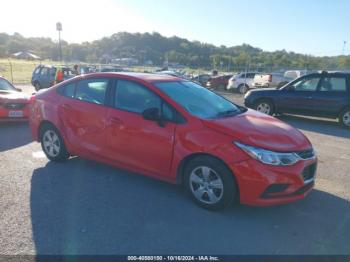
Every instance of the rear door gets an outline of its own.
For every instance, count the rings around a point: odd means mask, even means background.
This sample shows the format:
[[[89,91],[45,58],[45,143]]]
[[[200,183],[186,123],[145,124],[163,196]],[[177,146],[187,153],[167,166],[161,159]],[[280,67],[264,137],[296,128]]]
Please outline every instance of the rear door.
[[[59,115],[65,127],[65,131],[70,144],[74,145],[74,147],[84,153],[92,153],[100,156],[104,155],[106,121],[107,108],[105,106],[107,95],[107,91],[110,80],[107,78],[93,78],[71,83],[65,86],[62,91],[63,97],[60,101],[59,110]]]
[[[318,89],[321,79],[321,75],[317,74],[318,75],[310,75],[299,79],[293,82],[281,90],[279,98],[276,101],[276,106],[280,112],[300,114],[313,115],[318,106],[313,99],[314,96]]]
[[[107,114],[108,124],[106,133],[108,153],[109,157],[114,161],[119,163],[128,168],[141,172],[156,176],[166,176],[170,174],[170,170],[173,152],[176,125],[172,120],[174,112],[172,108],[167,104],[156,94],[147,87],[132,81],[119,79],[116,83],[114,89],[115,90],[113,108],[109,108]],[[165,125],[161,126],[156,122],[144,119],[141,113],[145,110],[151,108],[157,108],[161,111],[163,111],[165,116],[170,121],[166,121]]]
[[[340,112],[344,107],[349,105],[349,92],[347,87],[348,85],[348,79],[346,75],[342,74],[325,74],[321,81],[317,91],[312,94],[312,104],[314,105],[312,114],[314,115],[330,117],[337,117]]]

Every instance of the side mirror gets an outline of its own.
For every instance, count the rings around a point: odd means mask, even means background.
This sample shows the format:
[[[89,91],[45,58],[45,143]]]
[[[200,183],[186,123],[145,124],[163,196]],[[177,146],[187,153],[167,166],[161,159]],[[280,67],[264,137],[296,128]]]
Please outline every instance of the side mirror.
[[[286,86],[282,89],[285,91],[291,92],[295,90],[294,86],[290,85],[291,86]]]
[[[163,117],[162,117],[159,109],[157,108],[149,108],[145,110],[144,110],[142,114],[144,119],[157,122],[160,125],[158,126],[164,127],[165,125]]]

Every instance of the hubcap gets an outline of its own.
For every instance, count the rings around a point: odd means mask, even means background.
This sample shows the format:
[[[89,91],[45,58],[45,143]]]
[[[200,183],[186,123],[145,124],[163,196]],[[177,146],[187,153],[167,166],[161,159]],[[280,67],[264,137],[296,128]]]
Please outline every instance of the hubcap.
[[[262,103],[257,106],[257,111],[258,111],[265,114],[270,114],[271,110],[271,108],[269,104],[265,103]]]
[[[214,204],[220,201],[223,195],[224,188],[222,180],[218,174],[212,169],[208,167],[204,166],[200,166],[195,169],[191,172],[189,181],[191,190],[196,199],[203,203],[210,204]]]
[[[59,154],[60,150],[60,142],[58,136],[55,132],[51,130],[48,130],[44,133],[43,138],[43,146],[46,153],[51,157],[55,157]]]
[[[349,126],[350,128],[350,111],[346,112],[343,116],[343,121],[344,125]]]

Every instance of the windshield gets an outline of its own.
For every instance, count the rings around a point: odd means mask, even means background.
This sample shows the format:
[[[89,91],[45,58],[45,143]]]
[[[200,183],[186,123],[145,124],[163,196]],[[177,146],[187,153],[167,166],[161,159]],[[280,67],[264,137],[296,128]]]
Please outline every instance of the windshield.
[[[164,82],[156,83],[155,86],[157,87],[192,115],[205,119],[209,119],[233,116],[238,114],[243,111],[237,106],[224,98],[193,82],[182,81],[180,82]]]
[[[7,80],[3,79],[0,78],[0,90],[12,91],[16,90],[15,89]]]

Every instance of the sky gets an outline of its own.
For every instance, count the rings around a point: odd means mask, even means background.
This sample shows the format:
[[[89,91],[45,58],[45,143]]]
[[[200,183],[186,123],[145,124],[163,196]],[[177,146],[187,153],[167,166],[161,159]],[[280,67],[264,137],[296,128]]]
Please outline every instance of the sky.
[[[63,25],[62,37],[65,41],[78,43],[95,40],[122,31],[133,32],[156,32],[169,37],[175,35],[184,38],[217,45],[235,46],[245,43],[267,51],[284,50],[319,56],[327,56],[339,55],[343,53],[344,41],[347,41],[344,54],[350,55],[350,0],[344,0],[199,0],[107,0],[91,1],[69,0],[12,0],[1,2],[0,27],[0,32],[12,33],[17,32],[25,36],[50,37],[57,41],[58,35],[55,26],[58,21]]]

